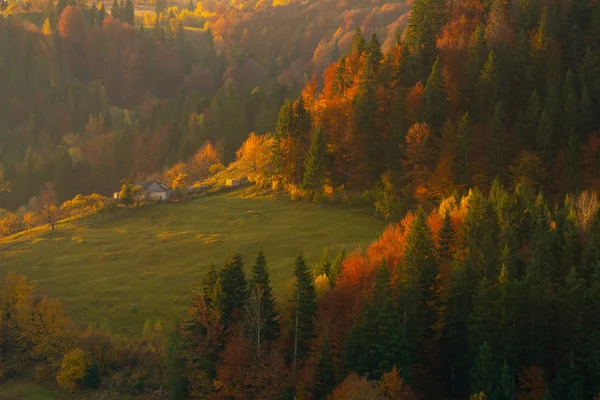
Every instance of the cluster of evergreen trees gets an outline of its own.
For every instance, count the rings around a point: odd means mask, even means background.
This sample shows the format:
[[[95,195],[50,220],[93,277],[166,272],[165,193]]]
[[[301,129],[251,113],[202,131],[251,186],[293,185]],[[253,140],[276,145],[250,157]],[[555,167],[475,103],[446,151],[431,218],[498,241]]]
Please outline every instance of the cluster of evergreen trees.
[[[406,30],[384,54],[375,34],[367,42],[358,28],[347,52],[324,72],[322,86],[315,81],[308,83],[298,100],[281,108],[275,135],[279,143],[274,156],[277,179],[319,191],[326,185],[362,191],[380,186],[386,197],[396,197],[400,212],[416,204],[431,206],[430,201],[475,186],[487,191],[496,176],[507,184],[526,183],[542,187],[555,199],[561,199],[567,193],[586,188],[598,189],[598,140],[600,92],[599,67],[600,49],[597,37],[600,27],[600,8],[597,3],[580,0],[569,2],[528,0],[518,4],[497,0],[486,2],[471,0],[449,5],[436,0],[415,1]]]
[[[247,281],[240,255],[234,255],[219,272],[211,267],[191,307],[191,319],[176,331],[182,346],[170,363],[178,363],[181,374],[171,376],[175,399],[199,395],[217,398],[258,398],[275,393],[275,398],[339,398],[352,383],[354,374],[383,382],[396,372],[405,391],[402,399],[466,399],[470,397],[493,399],[590,399],[600,392],[599,343],[600,220],[597,195],[587,192],[575,197],[569,196],[562,207],[550,207],[544,198],[521,184],[515,192],[507,191],[496,181],[487,197],[475,190],[462,198],[448,198],[428,214],[421,210],[406,215],[401,224],[390,226],[384,235],[365,252],[354,252],[332,264],[326,259],[312,271],[299,256],[294,271],[296,282],[287,302],[275,302],[262,249]],[[316,291],[323,273],[330,275],[326,285]]]

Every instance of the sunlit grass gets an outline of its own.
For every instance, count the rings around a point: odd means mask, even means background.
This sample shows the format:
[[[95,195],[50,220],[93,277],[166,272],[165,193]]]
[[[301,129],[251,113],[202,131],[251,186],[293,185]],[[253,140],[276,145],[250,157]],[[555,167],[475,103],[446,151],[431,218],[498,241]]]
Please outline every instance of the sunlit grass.
[[[242,253],[248,267],[255,258],[258,247],[262,243],[270,265],[273,283],[280,293],[292,276],[295,257],[301,251],[311,264],[321,257],[323,247],[330,247],[331,253],[343,247],[350,249],[367,244],[376,238],[383,228],[383,223],[373,220],[365,211],[331,207],[318,207],[313,204],[276,199],[269,199],[241,189],[212,195],[184,203],[159,205],[132,212],[124,217],[69,231],[61,231],[21,243],[0,254],[0,269],[17,271],[36,281],[44,292],[61,300],[73,321],[79,325],[94,324],[110,328],[116,332],[139,333],[146,319],[159,318],[169,324],[184,314],[193,289],[199,285],[202,275],[211,260],[220,266],[226,257],[236,251]],[[255,197],[244,197],[244,192]]]

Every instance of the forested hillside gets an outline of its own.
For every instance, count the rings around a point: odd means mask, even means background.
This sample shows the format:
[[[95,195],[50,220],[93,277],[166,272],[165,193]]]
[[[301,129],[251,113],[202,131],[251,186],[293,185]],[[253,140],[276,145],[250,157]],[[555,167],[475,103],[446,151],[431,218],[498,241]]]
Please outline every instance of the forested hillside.
[[[305,190],[319,192],[323,187],[365,190],[378,186],[377,207],[385,216],[396,218],[416,204],[431,206],[431,201],[474,186],[487,190],[495,177],[513,187],[523,182],[561,201],[565,193],[587,188],[599,189],[599,162],[600,46],[600,3],[581,0],[562,2],[540,0],[508,1],[497,0],[484,2],[473,0],[446,3],[438,0],[415,1],[407,31],[384,53],[376,36],[366,38],[357,31],[347,52],[325,70],[323,80],[308,83],[298,101],[282,106],[275,132],[275,177],[281,182],[298,186]]]
[[[79,193],[110,193],[118,188],[120,179],[162,172],[177,161],[186,160],[208,139],[219,148],[226,161],[231,161],[237,149],[250,132],[266,133],[274,127],[280,106],[286,98],[294,98],[313,72],[318,74],[346,48],[351,31],[359,24],[366,31],[392,37],[396,28],[402,26],[408,6],[402,2],[373,7],[370,1],[358,0],[349,3],[323,2],[308,4],[297,2],[274,3],[260,2],[234,3],[202,2],[181,11],[177,7],[163,8],[151,26],[143,26],[144,19],[134,18],[132,1],[110,4],[66,3],[29,4],[27,8],[43,10],[46,20],[39,28],[27,21],[27,13],[18,13],[24,2],[10,6],[13,14],[0,19],[0,107],[5,111],[0,116],[0,162],[4,167],[5,179],[13,183],[11,192],[0,194],[0,207],[11,208],[26,204],[45,182],[54,181],[59,201],[68,200]]]

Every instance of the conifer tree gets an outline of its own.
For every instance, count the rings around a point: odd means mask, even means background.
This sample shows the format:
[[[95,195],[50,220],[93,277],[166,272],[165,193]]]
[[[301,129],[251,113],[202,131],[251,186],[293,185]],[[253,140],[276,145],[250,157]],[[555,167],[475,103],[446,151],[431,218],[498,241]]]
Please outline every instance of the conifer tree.
[[[126,0],[124,8],[122,10],[122,18],[124,22],[132,26],[134,26],[135,18],[135,14],[133,2],[132,0]]]
[[[469,122],[469,114],[465,113],[460,120],[457,127],[457,146],[456,173],[458,184],[464,187],[469,183],[469,148],[472,140]]]
[[[332,267],[331,262],[328,255],[328,249],[324,247],[323,252],[321,259],[314,269],[314,274],[315,278],[319,276],[324,274],[328,277],[330,276]]]
[[[353,34],[349,49],[348,50],[348,54],[352,55],[361,56],[362,52],[366,50],[366,43],[362,32],[360,27],[356,27]]]
[[[487,396],[491,397],[494,392],[495,382],[498,378],[499,371],[490,349],[488,342],[483,342],[480,346],[478,354],[471,372],[471,388],[474,393],[482,392]]]
[[[122,12],[121,9],[117,0],[113,0],[113,3],[111,9],[111,17],[117,20],[121,20],[122,16]]]
[[[89,367],[87,368],[86,373],[83,379],[83,383],[84,387],[91,389],[98,389],[101,381],[100,371],[98,361],[94,359],[91,363]]]
[[[331,266],[331,271],[329,275],[328,274],[331,288],[335,287],[335,284],[338,276],[341,271],[342,265],[346,255],[346,251],[347,250],[343,249],[338,252],[338,253]]]
[[[494,334],[497,328],[497,318],[494,312],[496,301],[494,289],[485,276],[481,281],[473,298],[473,304],[471,312],[469,327],[469,344],[473,355],[480,351],[481,345],[485,342],[488,348],[487,351],[491,352],[489,343],[496,343]],[[484,391],[480,387],[477,391]]]
[[[443,1],[437,0],[416,0],[413,6],[404,38],[404,45],[408,47],[414,56],[418,67],[414,70],[418,73],[414,80],[425,80],[426,75],[430,70],[437,56],[436,41],[436,37],[445,17],[445,5]]]
[[[379,65],[383,58],[383,55],[381,51],[381,45],[375,33],[373,33],[369,41],[366,46],[367,57],[368,57],[370,61],[374,66],[377,71]]]
[[[220,281],[222,288],[224,298],[223,309],[223,318],[222,316],[223,325],[227,327],[232,323],[240,319],[240,315],[246,304],[248,297],[248,286],[243,267],[243,261],[241,255],[236,252],[226,263],[220,273]]]
[[[316,377],[317,382],[314,394],[314,398],[317,400],[322,399],[327,399],[329,394],[335,386],[335,380],[333,360],[331,345],[328,332],[326,331],[322,340],[321,351],[317,366]]]
[[[440,262],[449,263],[451,260],[451,253],[454,248],[455,236],[454,228],[452,224],[450,213],[447,211],[444,215],[443,220],[443,224],[439,234],[438,255],[438,259]]]
[[[313,318],[317,307],[316,298],[316,291],[312,274],[305,261],[302,255],[299,255],[296,260],[294,272],[296,279],[296,303],[294,313],[295,320],[294,333],[295,338],[294,359],[294,364],[297,364],[297,357],[305,354],[308,349],[309,341],[314,337],[314,331]]]
[[[495,388],[493,390],[492,394],[488,396],[488,400],[513,400],[515,394],[514,385],[514,375],[511,369],[507,363],[504,363],[499,378],[496,382]]]
[[[428,77],[424,93],[423,121],[426,122],[433,127],[435,132],[439,134],[439,131],[444,121],[445,113],[446,93],[444,87],[444,79],[442,75],[441,64],[438,57],[435,62]]]
[[[496,64],[496,58],[493,51],[489,53],[488,57],[483,66],[480,73],[478,85],[478,91],[477,104],[479,104],[479,111],[478,115],[485,120],[489,116],[493,106],[495,105],[497,99],[498,87],[498,76]]]
[[[255,264],[252,270],[252,276],[249,282],[249,291],[251,293],[260,287],[261,300],[261,312],[264,316],[264,325],[262,328],[262,335],[265,341],[274,341],[279,335],[279,328],[278,315],[275,309],[275,300],[270,280],[269,272],[266,259],[261,246]]]
[[[305,166],[304,173],[303,187],[307,189],[319,189],[321,186],[323,178],[325,151],[326,141],[325,134],[321,126],[317,126],[313,133],[309,150],[304,163]]]
[[[279,112],[277,122],[275,128],[274,138],[275,142],[272,157],[273,170],[276,177],[283,178],[283,175],[286,169],[287,158],[282,147],[284,140],[288,138],[292,117],[292,105],[289,101],[285,101],[282,105]]]

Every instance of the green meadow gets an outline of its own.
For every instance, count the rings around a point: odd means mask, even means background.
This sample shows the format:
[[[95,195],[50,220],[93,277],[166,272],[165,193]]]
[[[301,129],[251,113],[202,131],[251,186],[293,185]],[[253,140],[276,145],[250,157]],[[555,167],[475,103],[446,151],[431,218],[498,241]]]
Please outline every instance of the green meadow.
[[[315,204],[257,197],[247,198],[239,191],[221,193],[182,203],[160,204],[129,212],[126,216],[70,231],[64,231],[21,243],[0,254],[0,268],[2,272],[13,271],[23,274],[35,281],[43,293],[61,300],[69,317],[79,326],[98,325],[118,333],[135,334],[140,333],[145,321],[158,319],[169,325],[185,314],[194,289],[199,286],[203,274],[212,260],[219,267],[236,250],[241,253],[249,271],[261,243],[268,261],[273,285],[278,293],[282,294],[292,278],[295,258],[301,252],[311,265],[319,260],[326,246],[332,258],[341,247],[348,250],[367,245],[383,231],[383,222],[372,219],[367,211],[335,207],[319,207]]]

